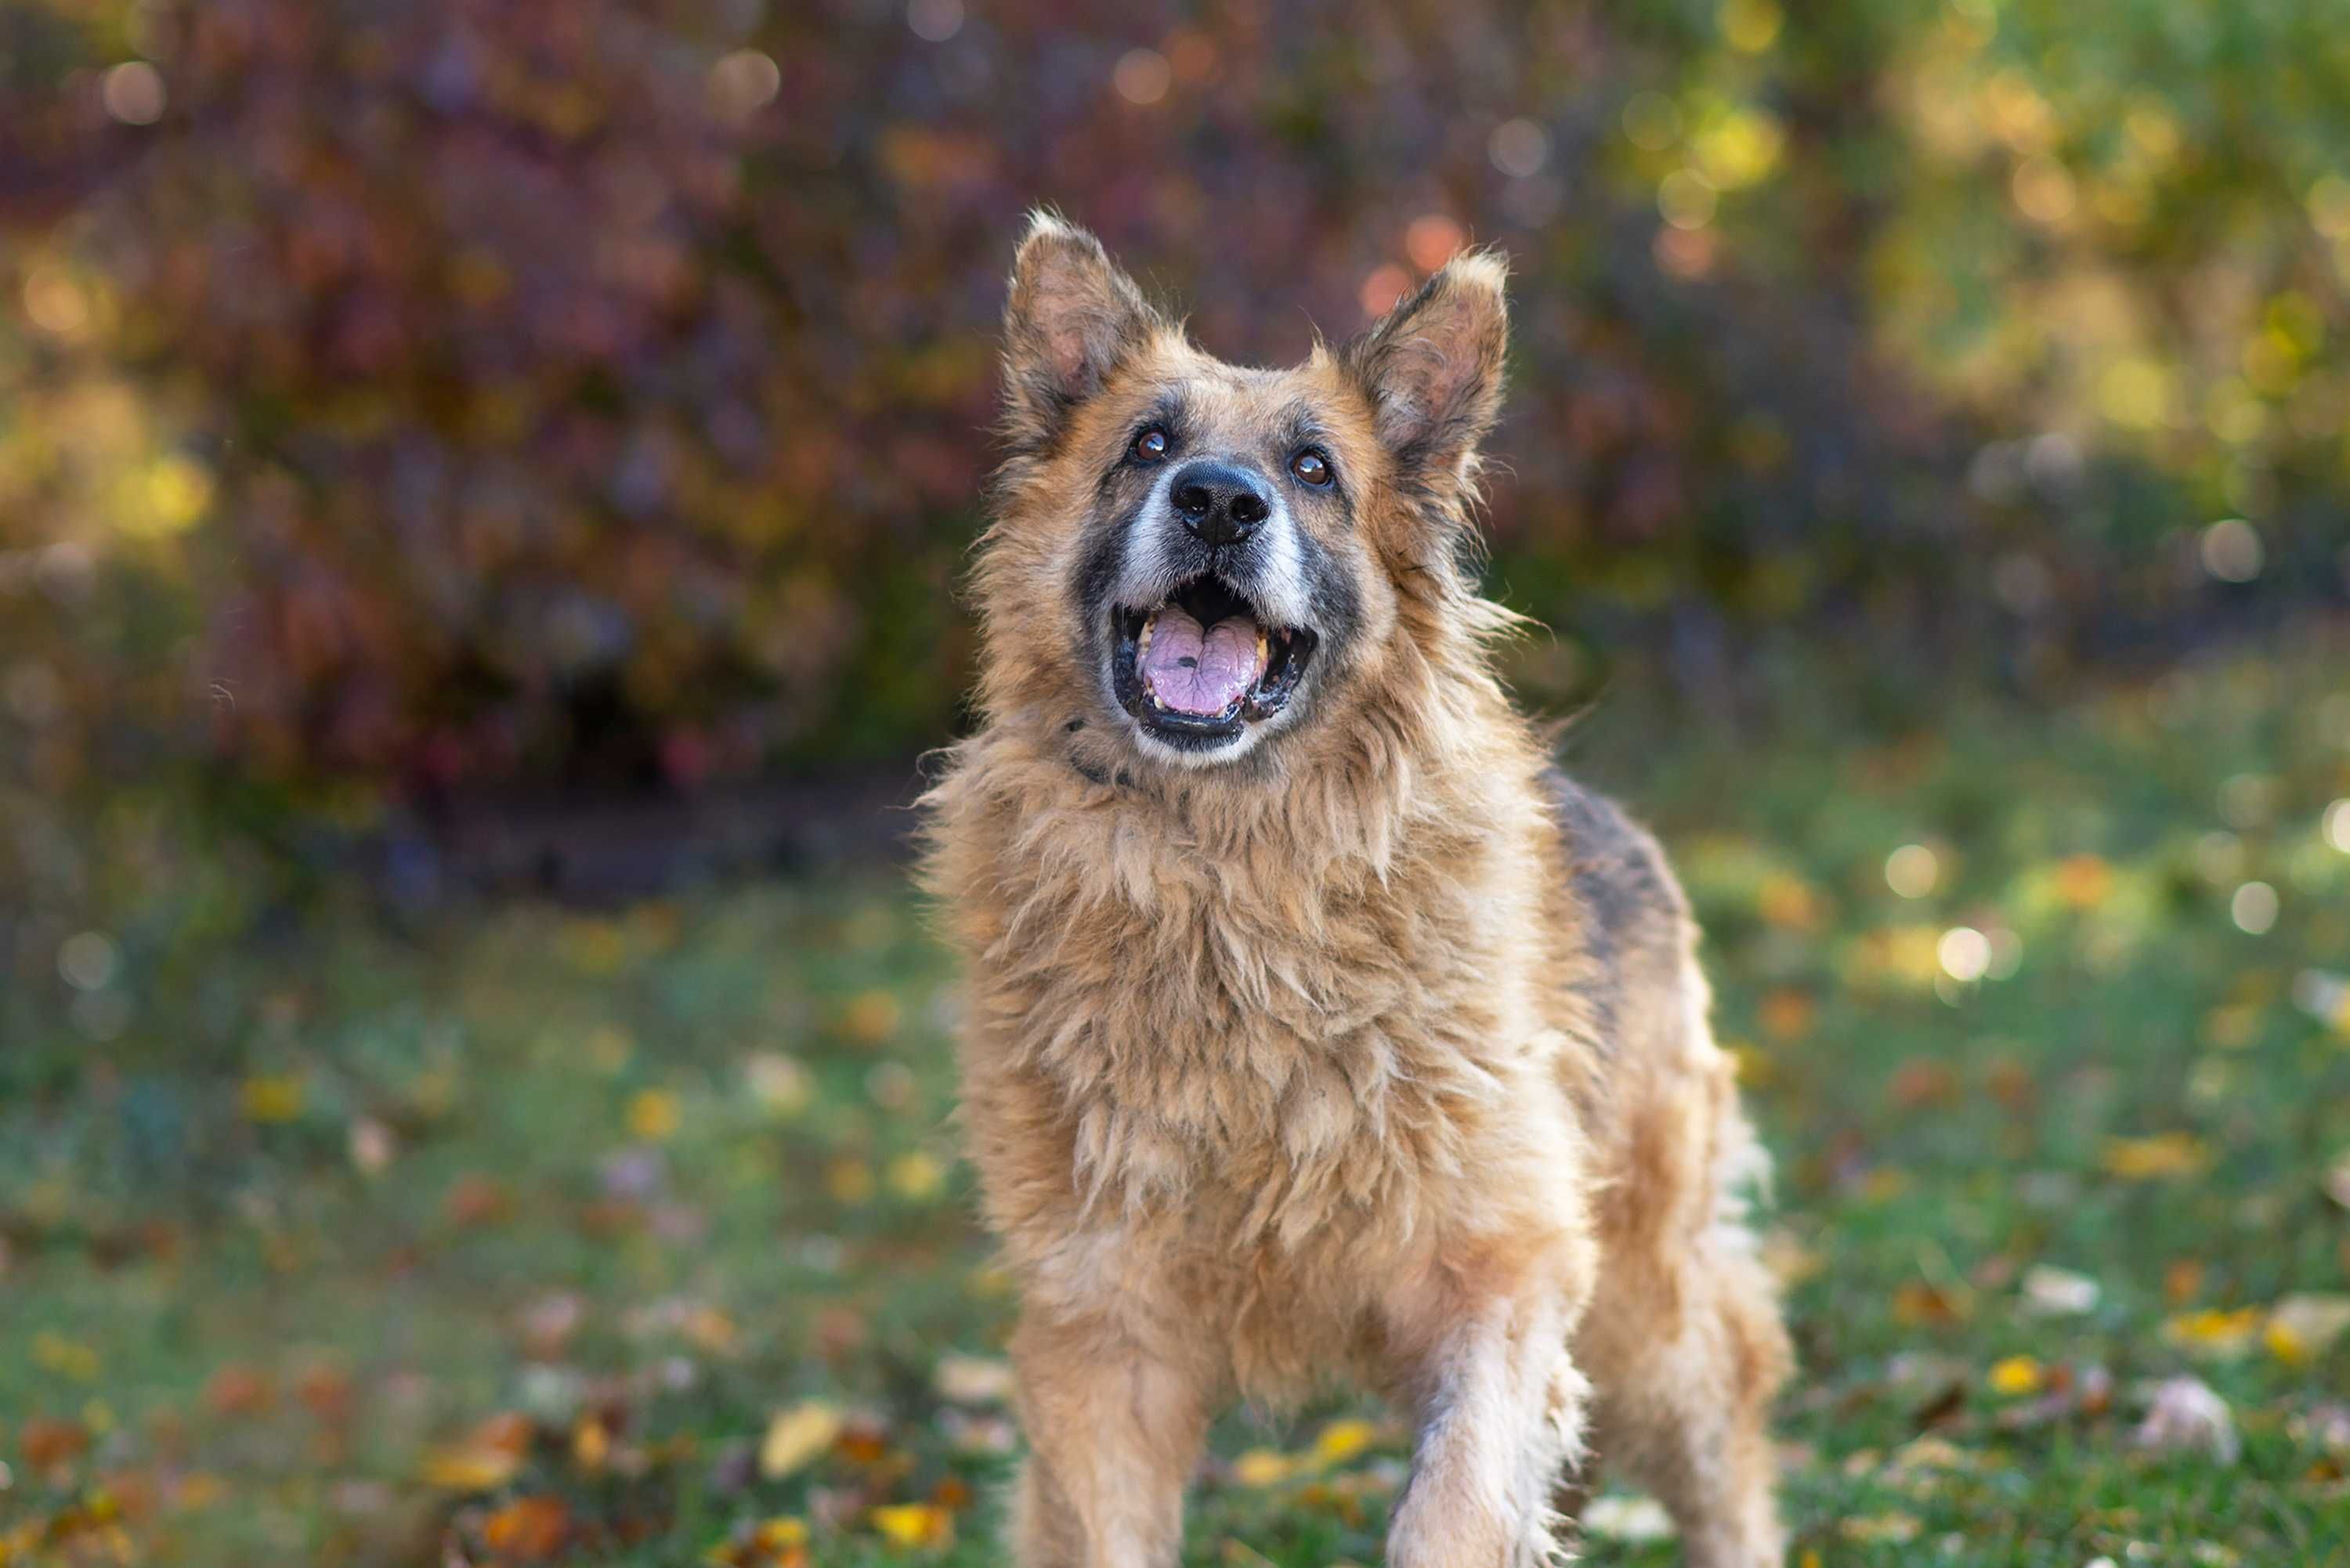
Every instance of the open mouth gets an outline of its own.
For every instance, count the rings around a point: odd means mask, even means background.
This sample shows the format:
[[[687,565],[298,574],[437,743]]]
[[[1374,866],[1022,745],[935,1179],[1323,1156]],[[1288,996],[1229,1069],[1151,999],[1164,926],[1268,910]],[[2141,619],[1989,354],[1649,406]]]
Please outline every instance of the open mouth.
[[[1251,602],[1211,576],[1186,582],[1156,608],[1117,607],[1111,611],[1112,675],[1115,697],[1149,733],[1171,743],[1200,749],[1240,735],[1247,725],[1278,714],[1293,696],[1318,640],[1308,628],[1271,628]]]

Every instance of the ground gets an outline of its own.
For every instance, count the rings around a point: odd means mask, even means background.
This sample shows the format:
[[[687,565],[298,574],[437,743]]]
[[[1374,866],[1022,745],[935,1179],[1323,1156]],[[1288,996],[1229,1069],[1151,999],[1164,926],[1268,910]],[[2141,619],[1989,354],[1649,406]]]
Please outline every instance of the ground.
[[[67,944],[55,1029],[16,1041],[0,1143],[0,1563],[989,1564],[1010,1449],[1001,1347],[1014,1305],[973,1225],[950,1117],[952,980],[899,874],[880,867],[835,878],[710,890],[607,914],[511,906],[407,930],[332,906],[139,980],[137,1023],[102,1047],[121,956],[110,937]],[[2033,707],[1984,697],[1865,725],[1792,697],[1735,731],[1611,701],[1570,738],[1569,759],[1658,823],[1706,920],[1721,1016],[1781,1174],[1767,1228],[1803,1361],[1782,1411],[1797,1564],[2350,1563],[2350,662],[2321,649],[2275,661],[2241,657]],[[1290,1421],[1227,1421],[1194,1496],[1190,1563],[1373,1563],[1407,1440],[1389,1415],[1342,1401]],[[1588,1562],[1674,1563],[1643,1503],[1610,1493],[1595,1509]]]

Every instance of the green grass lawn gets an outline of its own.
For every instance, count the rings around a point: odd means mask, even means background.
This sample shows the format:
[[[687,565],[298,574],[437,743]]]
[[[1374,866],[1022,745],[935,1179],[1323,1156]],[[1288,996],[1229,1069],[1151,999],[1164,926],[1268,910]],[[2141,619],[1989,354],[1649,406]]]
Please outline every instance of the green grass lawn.
[[[951,1124],[953,978],[897,876],[714,890],[608,915],[510,907],[406,936],[335,911],[161,962],[132,931],[74,946],[0,1085],[0,1563],[999,1563],[993,1508],[1015,1441],[1002,1399],[1001,1346],[1014,1306],[973,1224]],[[2326,807],[2350,793],[2350,659],[2337,645],[2275,664],[2224,662],[2048,712],[1957,700],[1854,740],[1848,722],[1794,715],[1733,737],[1622,701],[1603,706],[1569,751],[1659,825],[1707,922],[1721,1014],[1781,1172],[1771,1236],[1804,1366],[1782,1408],[1799,1564],[2350,1563],[2350,1333],[2334,1337],[2350,1289],[2350,857],[2325,838]],[[1226,1422],[1194,1498],[1189,1561],[1200,1564],[1375,1563],[1408,1435],[1378,1409],[1340,1405],[1289,1420]],[[2223,1449],[2137,1440],[2153,1387],[2197,1377],[2231,1413]],[[1635,1500],[1607,1497],[1585,1549],[1596,1563],[1677,1562]]]

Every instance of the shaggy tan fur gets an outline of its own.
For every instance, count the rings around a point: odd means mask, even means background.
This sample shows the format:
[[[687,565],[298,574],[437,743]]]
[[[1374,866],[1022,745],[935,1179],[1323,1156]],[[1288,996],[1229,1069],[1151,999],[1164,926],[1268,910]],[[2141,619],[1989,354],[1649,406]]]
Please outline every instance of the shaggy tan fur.
[[[1419,1423],[1413,1474],[1389,1524],[1389,1563],[1522,1568],[1556,1552],[1555,1504],[1586,1442],[1662,1497],[1702,1568],[1764,1568],[1782,1560],[1764,1411],[1789,1360],[1770,1282],[1754,1261],[1735,1193],[1762,1164],[1709,1029],[1688,911],[1653,842],[1606,803],[1561,780],[1492,676],[1487,644],[1511,622],[1460,566],[1482,437],[1498,400],[1504,334],[1502,265],[1489,255],[1456,259],[1363,341],[1281,372],[1233,368],[1201,353],[1077,230],[1040,215],[1018,254],[1008,315],[1007,458],[976,568],[983,720],[931,794],[927,877],[970,974],[962,1110],[985,1207],[1024,1299],[1014,1350],[1031,1449],[1012,1526],[1026,1568],[1145,1568],[1178,1561],[1182,1490],[1215,1408],[1234,1397],[1284,1406],[1338,1378],[1358,1380],[1399,1401]],[[1309,405],[1353,501],[1344,526],[1306,519],[1360,601],[1356,634],[1322,666],[1293,722],[1232,763],[1191,767],[1153,758],[1104,691],[1076,584],[1105,472],[1170,388],[1218,448],[1260,450],[1283,410]]]

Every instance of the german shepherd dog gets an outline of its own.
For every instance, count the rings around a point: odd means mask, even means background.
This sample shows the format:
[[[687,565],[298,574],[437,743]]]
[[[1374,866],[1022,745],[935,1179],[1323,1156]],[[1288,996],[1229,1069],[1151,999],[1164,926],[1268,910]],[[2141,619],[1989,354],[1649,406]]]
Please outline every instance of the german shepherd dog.
[[[1413,1469],[1388,1523],[1388,1563],[1511,1568],[1555,1560],[1590,1449],[1661,1499],[1700,1568],[1764,1568],[1783,1561],[1766,1408],[1790,1362],[1772,1282],[1757,1260],[1741,1195],[1764,1165],[1712,1036],[1689,909],[1655,841],[1606,800],[1562,778],[1495,679],[1488,649],[1516,618],[1481,596],[1471,571],[1480,444],[1496,414],[1506,341],[1503,263],[1490,253],[1456,257],[1359,339],[1287,369],[1239,369],[1204,354],[1079,229],[1040,213],[1017,250],[1006,316],[1006,446],[973,576],[983,643],[977,732],[955,747],[927,801],[927,879],[969,971],[961,1111],[984,1205],[1023,1298],[1012,1350],[1029,1455],[1013,1507],[1014,1556],[1027,1568],[1159,1568],[1179,1561],[1183,1491],[1217,1407],[1235,1397],[1278,1408],[1343,1377],[1384,1393],[1416,1423]]]

